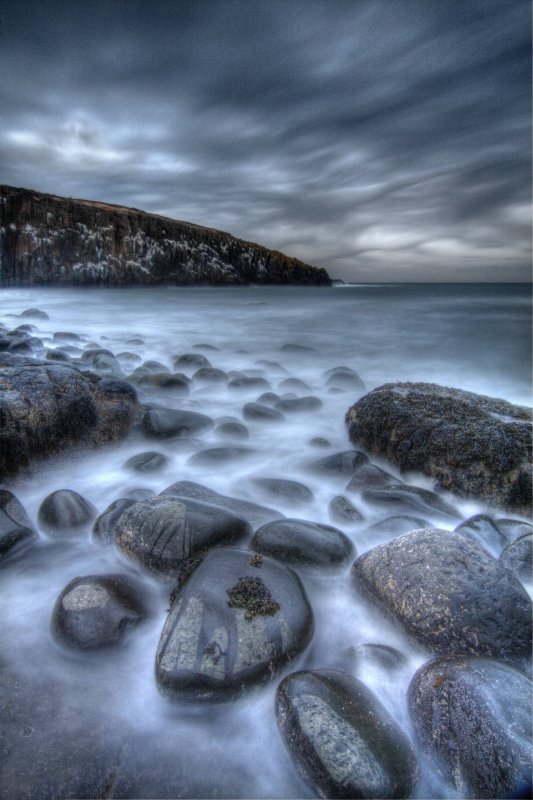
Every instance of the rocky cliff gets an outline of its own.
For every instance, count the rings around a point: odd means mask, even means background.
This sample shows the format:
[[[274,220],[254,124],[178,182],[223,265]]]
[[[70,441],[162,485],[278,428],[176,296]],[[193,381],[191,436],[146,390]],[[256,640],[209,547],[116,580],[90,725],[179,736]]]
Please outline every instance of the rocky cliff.
[[[65,285],[83,285],[94,284],[114,286],[170,284],[174,285],[273,284],[330,285],[327,272],[256,244],[240,240],[226,233],[129,208],[92,201],[71,199],[3,185],[0,189],[0,286]]]

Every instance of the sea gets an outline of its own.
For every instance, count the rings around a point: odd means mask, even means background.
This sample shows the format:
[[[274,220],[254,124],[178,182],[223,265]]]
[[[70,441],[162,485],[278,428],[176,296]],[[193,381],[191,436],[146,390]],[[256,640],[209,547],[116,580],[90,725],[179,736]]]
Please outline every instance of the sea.
[[[342,365],[356,371],[368,390],[393,381],[423,381],[463,389],[530,407],[532,383],[531,333],[532,311],[530,284],[439,284],[435,283],[310,287],[182,288],[8,288],[0,291],[0,321],[11,328],[29,322],[47,350],[66,345],[52,334],[71,331],[81,338],[68,344],[81,348],[104,348],[113,352],[126,376],[144,360],[157,360],[174,372],[173,359],[187,353],[203,353],[214,368],[266,379],[265,389],[230,389],[224,384],[194,386],[186,399],[168,389],[139,395],[141,401],[198,411],[217,420],[232,417],[247,425],[252,456],[229,464],[200,465],[188,462],[194,451],[223,445],[215,429],[188,442],[143,440],[138,434],[104,448],[49,457],[6,485],[21,501],[36,526],[40,502],[53,491],[67,488],[80,492],[102,513],[111,502],[139,487],[158,493],[177,480],[195,481],[219,492],[274,507],[285,515],[337,526],[353,541],[358,555],[388,539],[365,530],[384,515],[351,494],[350,498],[366,519],[361,524],[344,526],[331,520],[328,509],[331,498],[345,493],[346,477],[313,473],[309,464],[321,457],[352,448],[345,423],[346,410],[365,392],[328,385],[327,371]],[[346,668],[373,691],[409,738],[412,734],[405,696],[412,675],[430,656],[360,598],[349,583],[349,565],[338,571],[308,570],[302,577],[314,612],[316,631],[310,647],[270,683],[231,702],[198,706],[173,703],[159,694],[154,679],[154,657],[169,605],[169,585],[143,576],[152,601],[151,619],[136,628],[119,648],[88,655],[62,649],[50,636],[50,616],[58,594],[75,576],[135,571],[112,547],[104,547],[87,531],[82,536],[57,542],[41,532],[36,545],[5,561],[1,570],[2,595],[1,636],[4,667],[2,785],[17,789],[9,799],[71,797],[171,798],[305,798],[317,795],[300,776],[276,728],[274,694],[281,677],[297,669]],[[279,394],[314,395],[322,401],[320,409],[289,415],[280,423],[243,420],[242,408],[267,390]],[[314,499],[303,507],[261,494],[253,479],[260,476],[299,480],[311,489]],[[420,754],[419,798],[460,797]],[[154,449],[168,456],[166,467],[154,473],[134,474],[123,465],[132,455]],[[477,502],[446,495],[465,518],[488,510]],[[432,489],[430,478],[412,473],[401,480]],[[46,312],[48,320],[17,317],[30,306]],[[377,658],[378,649],[367,645],[381,645],[400,657]],[[373,457],[374,462],[400,477],[393,466]]]

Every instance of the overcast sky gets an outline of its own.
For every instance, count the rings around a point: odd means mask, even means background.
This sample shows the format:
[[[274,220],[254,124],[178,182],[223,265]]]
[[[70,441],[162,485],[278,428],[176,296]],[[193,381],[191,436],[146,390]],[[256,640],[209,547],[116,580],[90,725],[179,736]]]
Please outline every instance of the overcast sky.
[[[326,268],[331,276],[352,280],[529,280],[531,275],[531,0],[161,0],[1,0],[0,182],[57,194],[124,204],[227,231]]]

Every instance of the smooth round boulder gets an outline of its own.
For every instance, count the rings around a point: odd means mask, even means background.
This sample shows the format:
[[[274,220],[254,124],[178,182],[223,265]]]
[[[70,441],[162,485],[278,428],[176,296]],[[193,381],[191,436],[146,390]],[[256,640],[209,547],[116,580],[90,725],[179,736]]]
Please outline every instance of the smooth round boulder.
[[[531,723],[531,681],[523,673],[497,661],[488,659],[457,657],[433,660],[425,664],[415,673],[408,690],[408,705],[415,733],[421,748],[430,754],[437,770],[451,781],[462,797],[483,798],[524,798],[532,796]]]
[[[360,463],[357,467],[351,479],[346,487],[346,491],[359,491],[366,489],[380,488],[392,484],[398,484],[398,478],[374,464],[368,463]]]
[[[295,413],[315,411],[322,407],[323,403],[318,397],[311,395],[310,396],[280,398],[276,403],[274,408],[284,413]]]
[[[362,514],[358,510],[351,502],[352,501],[341,495],[333,497],[329,504],[328,509],[330,517],[337,522],[347,525],[359,524],[364,518]]]
[[[302,380],[297,378],[287,378],[280,382],[278,389],[288,392],[310,391],[311,387]]]
[[[290,502],[300,504],[305,504],[313,501],[313,494],[309,488],[300,482],[276,478],[265,478],[260,477],[252,479],[252,483],[258,487],[269,496],[285,502]]]
[[[138,472],[152,472],[162,470],[169,462],[168,456],[154,451],[149,451],[137,454],[129,458],[124,464],[124,468]]]
[[[208,358],[199,353],[188,353],[173,359],[173,366],[182,368],[193,367],[197,369],[202,368],[210,368],[211,366]]]
[[[252,533],[251,527],[247,521],[221,507],[188,498],[165,494],[138,502],[126,509],[115,524],[114,542],[122,555],[160,578],[174,577],[184,560],[199,552],[215,546],[237,543]]]
[[[163,408],[152,408],[146,411],[142,419],[142,427],[145,434],[151,437],[161,438],[172,437],[190,437],[198,433],[209,430],[215,425],[210,417],[196,412]]]
[[[462,654],[482,655],[520,664],[531,657],[532,633],[531,615],[532,605],[529,596],[514,575],[505,569],[477,543],[461,533],[432,529],[414,531],[371,549],[356,560],[352,568],[352,579],[356,587],[402,625],[413,638],[434,653],[443,656]]]
[[[206,385],[226,383],[228,378],[227,374],[222,370],[211,367],[202,367],[193,374],[193,381]]]
[[[400,728],[373,694],[362,682],[342,671],[322,669],[292,673],[281,682],[276,692],[276,718],[282,736],[299,772],[322,798],[406,798],[412,796],[417,781],[417,768],[415,756],[408,740]]]
[[[25,318],[32,318],[44,320],[48,320],[49,318],[48,314],[40,309],[36,308],[30,308],[23,311],[20,315],[20,317]]]
[[[501,566],[509,570],[522,582],[527,582],[531,583],[533,579],[533,534],[529,533],[517,539],[509,544],[502,552],[498,560]]]
[[[249,439],[249,432],[245,425],[236,421],[227,421],[219,424],[215,429],[214,433],[221,438]]]
[[[349,450],[336,453],[314,461],[310,464],[310,469],[318,473],[322,473],[330,475],[348,476],[353,475],[359,466],[368,462],[368,457],[360,451],[356,450]]]
[[[243,410],[243,416],[245,419],[263,422],[280,422],[285,420],[285,416],[280,411],[265,405],[250,402],[244,405]]]
[[[51,620],[51,632],[56,641],[71,648],[86,650],[93,650],[114,645],[122,640],[128,628],[138,623],[147,616],[147,607],[142,595],[141,585],[128,576],[112,574],[113,575],[92,575],[76,578],[70,582],[60,594],[53,609]]]
[[[71,490],[66,489],[53,492],[42,501],[38,513],[38,524],[49,536],[61,536],[85,527],[98,515],[95,506],[78,493]]]
[[[313,634],[314,626],[312,610],[303,586],[295,572],[271,559],[238,549],[220,548],[211,551],[192,574],[176,595],[161,635],[156,657],[156,681],[161,692],[170,699],[204,701],[228,700],[252,685],[268,681],[308,646]]]
[[[367,503],[399,512],[417,512],[429,515],[447,521],[458,519],[460,515],[456,509],[444,500],[435,492],[415,486],[404,484],[392,484],[380,489],[370,489],[363,491],[362,497]]]
[[[231,379],[227,384],[229,389],[255,390],[263,388],[267,390],[271,388],[269,382],[262,377],[242,375]]]
[[[161,373],[151,373],[141,376],[138,382],[139,386],[145,388],[160,388],[172,390],[173,393],[185,396],[189,394],[189,383],[186,377],[182,374],[178,373],[173,374],[166,372]]]
[[[117,521],[125,510],[142,498],[125,497],[121,497],[111,503],[96,519],[93,526],[92,532],[95,539],[106,544],[113,544],[114,528]]]
[[[256,552],[293,564],[317,566],[337,566],[347,562],[355,553],[355,549],[349,538],[339,530],[331,526],[295,518],[287,518],[270,522],[258,529],[252,538],[251,545]]]
[[[325,372],[322,377],[326,382],[326,386],[330,386],[338,388],[348,389],[361,392],[366,390],[365,384],[357,373],[349,367],[339,367],[333,368]]]
[[[243,460],[252,456],[256,451],[249,447],[233,445],[229,446],[205,449],[194,454],[188,459],[187,463],[192,465],[201,466],[210,466]]]
[[[28,543],[37,536],[34,530],[31,522],[23,506],[13,493],[5,489],[0,489],[0,558]]]

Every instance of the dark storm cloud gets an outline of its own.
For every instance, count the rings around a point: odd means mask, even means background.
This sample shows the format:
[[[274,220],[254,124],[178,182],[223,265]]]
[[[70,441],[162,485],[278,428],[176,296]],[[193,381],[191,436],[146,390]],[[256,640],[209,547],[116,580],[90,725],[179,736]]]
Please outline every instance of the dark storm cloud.
[[[324,266],[335,276],[364,280],[464,279],[529,279],[531,166],[530,161],[530,2],[509,0],[348,0],[176,0],[172,2],[30,2],[6,0],[2,12],[2,181],[47,191],[123,203],[220,228]]]

